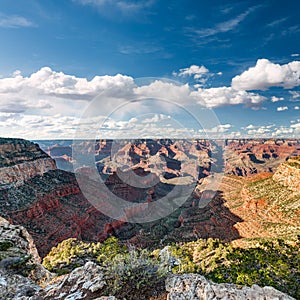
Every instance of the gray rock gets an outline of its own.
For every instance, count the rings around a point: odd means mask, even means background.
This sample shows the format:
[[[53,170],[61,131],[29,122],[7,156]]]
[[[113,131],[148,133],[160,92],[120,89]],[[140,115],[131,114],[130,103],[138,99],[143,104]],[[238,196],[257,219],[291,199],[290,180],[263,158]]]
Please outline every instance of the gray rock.
[[[99,266],[92,262],[87,262],[84,266],[74,269],[70,274],[63,276],[54,284],[47,287],[46,288],[43,295],[43,299],[66,299],[70,300],[83,299],[95,299],[101,296],[101,290],[105,285],[104,277],[101,271]],[[104,299],[111,300],[116,298],[102,298]]]
[[[167,300],[172,300],[242,300],[292,300],[295,299],[271,287],[260,287],[256,285],[249,287],[243,286],[243,287],[232,284],[216,284],[197,274],[186,274],[182,275],[174,275],[166,279],[166,290],[169,292]]]
[[[26,300],[35,299],[31,297],[38,296],[38,292],[42,290],[40,286],[39,286],[34,282],[30,279],[20,275],[16,274],[12,274],[4,273],[3,270],[0,270],[0,299],[3,300],[13,299],[14,300]],[[34,298],[37,299],[39,298]]]

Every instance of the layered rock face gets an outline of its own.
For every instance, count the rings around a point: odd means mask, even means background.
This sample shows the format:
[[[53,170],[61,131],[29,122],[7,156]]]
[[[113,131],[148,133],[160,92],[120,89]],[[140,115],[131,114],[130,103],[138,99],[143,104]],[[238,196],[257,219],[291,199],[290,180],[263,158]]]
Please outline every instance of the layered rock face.
[[[287,187],[291,190],[296,192],[300,192],[300,157],[292,157],[286,162],[280,165],[279,167],[273,176],[273,179],[283,185]]]
[[[42,175],[48,171],[56,169],[56,165],[54,160],[50,158],[47,154],[42,151],[37,144],[32,143],[28,141],[16,139],[10,139],[0,138],[0,190],[16,186],[20,186],[27,180],[38,175]]]
[[[106,224],[110,222],[109,218],[105,216],[95,209],[85,198],[81,193],[74,174],[59,170],[53,170],[46,173],[42,176],[36,176],[27,181],[21,186],[0,191],[0,213],[11,222],[15,224],[21,224],[26,227],[35,240],[40,255],[43,256],[49,252],[52,247],[63,240],[71,237],[75,237],[81,240],[93,240],[98,241],[100,236],[105,235],[104,233]]]
[[[51,275],[40,263],[40,259],[32,238],[24,227],[17,225],[12,225],[4,219],[0,218],[0,300],[15,299],[31,299],[31,297],[43,289],[37,284],[42,281],[50,279]]]
[[[179,226],[182,221],[181,210],[176,211],[170,218],[167,226],[163,225],[165,219],[156,224],[136,225],[126,223],[120,220],[113,220],[104,215],[92,206],[85,198],[81,192],[74,174],[56,169],[54,161],[49,157],[34,144],[26,141],[3,139],[3,153],[2,157],[7,163],[1,170],[4,178],[10,178],[11,183],[3,185],[0,191],[0,213],[12,223],[21,224],[26,227],[35,240],[40,255],[44,256],[55,245],[65,239],[76,236],[79,240],[96,241],[102,241],[112,234],[122,239],[131,240],[143,229],[149,237],[153,231],[158,241],[168,232]],[[130,164],[134,164],[132,169],[122,171],[123,179],[132,170],[138,175],[152,174],[158,178],[157,184],[152,188],[136,188],[122,181],[113,169],[112,160],[107,163],[112,165],[102,174],[106,176],[105,182],[111,192],[129,202],[152,202],[168,193],[174,186],[170,180],[175,177],[181,176],[183,180],[180,184],[185,184],[186,178],[193,178],[196,182],[198,174],[189,175],[198,163],[196,155],[201,154],[205,161],[206,167],[201,169],[202,174],[204,169],[208,169],[210,162],[206,142],[195,142],[192,146],[184,144],[174,145],[170,143],[165,148],[161,143],[155,142],[147,145],[143,143],[131,146],[127,150],[124,144],[117,152],[119,160],[130,159]],[[107,156],[108,150],[112,146],[101,141],[98,150],[98,167]],[[179,159],[189,160],[184,153],[184,147],[189,147],[192,164],[186,164],[181,174],[177,168],[180,163]],[[11,174],[11,169],[20,168],[24,164],[31,164],[32,167],[22,171],[22,178],[14,178]],[[101,198],[103,191],[94,189],[91,183],[91,192]],[[157,167],[157,162],[162,156],[165,158],[164,162],[164,168]],[[151,158],[142,166],[140,161]],[[193,205],[191,200],[183,209]],[[13,161],[7,162],[10,156],[15,157]],[[207,219],[211,219],[211,214],[206,212]],[[95,148],[91,146],[89,151],[93,152]],[[189,226],[190,230],[193,231],[193,226]],[[50,168],[46,166],[48,161]]]
[[[0,191],[0,214],[12,223],[16,224],[20,224],[26,227],[35,240],[40,255],[44,256],[54,246],[66,238],[75,237],[79,239],[94,240],[98,240],[105,230],[106,223],[109,223],[109,219],[96,210],[85,198],[81,193],[74,174],[56,169],[55,161],[40,149],[38,145],[25,140],[13,139],[0,139],[1,160],[0,177],[1,184]]]
[[[217,284],[207,280],[202,276],[194,274],[183,274],[185,275],[180,275],[169,277],[166,282],[166,289],[169,293],[168,296],[168,300],[180,300],[184,299],[195,300],[209,299],[214,300],[228,299],[235,300],[242,300],[246,299],[251,300],[271,300],[275,299],[282,300],[292,300],[295,299],[271,287],[261,287],[254,285],[251,287],[239,287],[233,284]]]
[[[226,174],[232,174],[240,176],[248,176],[254,174],[265,172],[275,172],[277,167],[290,156],[295,155],[300,155],[300,145],[299,140],[285,140],[281,139],[271,140],[266,140],[263,139],[259,140],[227,140],[226,145],[224,149],[225,171]]]
[[[206,186],[211,170],[218,171],[214,166],[222,163],[222,142],[207,143],[207,141],[173,142],[168,140],[154,141],[141,140],[129,143],[124,140],[115,147],[112,141],[100,141],[93,145],[88,142],[86,148],[91,154],[96,153],[96,164],[110,192],[129,202],[144,203],[152,202],[169,193],[174,187],[174,182],[179,179],[179,184],[188,184],[191,178],[198,182],[196,188],[181,207],[168,216],[155,222],[140,224],[132,224],[119,220],[114,220],[104,215],[85,199],[79,188],[74,174],[56,169],[53,160],[42,151],[35,144],[21,140],[2,139],[2,166],[3,178],[11,178],[10,168],[19,168],[21,164],[30,163],[33,167],[28,172],[24,171],[22,179],[10,179],[11,183],[3,185],[0,191],[0,213],[13,223],[25,226],[34,238],[40,255],[44,256],[55,245],[65,239],[72,237],[89,241],[101,241],[112,235],[140,246],[153,246],[163,242],[188,241],[200,238],[214,237],[227,241],[243,238],[294,235],[298,232],[300,212],[297,193],[290,195],[291,191],[272,179],[272,173],[258,175],[250,178],[236,177],[232,175],[224,177],[220,186]],[[253,151],[259,149],[257,159],[271,160],[267,156],[272,153],[282,158],[298,150],[297,141],[266,141],[262,142],[236,141],[227,141],[227,147],[240,147],[237,153],[242,153],[247,147]],[[132,171],[141,178],[152,173],[156,186],[147,188],[135,188],[130,181]],[[102,190],[95,189],[91,183],[91,192],[101,200],[105,195]],[[71,154],[65,148],[71,145],[64,145],[63,155]],[[117,170],[117,163],[123,164],[123,170]],[[199,173],[193,173],[197,164]],[[44,167],[48,162],[50,170]],[[282,146],[284,150],[277,150]]]
[[[205,174],[209,163],[214,168],[214,172],[220,172],[223,170],[227,174],[231,174],[241,176],[247,176],[264,172],[275,172],[277,167],[289,157],[293,155],[300,155],[300,144],[299,140],[270,139],[263,139],[217,140],[173,140],[151,140],[123,141],[124,146],[119,149],[122,159],[119,155],[119,160],[123,160],[123,164],[129,162],[133,165],[146,168],[153,167],[153,162],[160,163],[155,154],[157,153],[166,155],[165,157],[177,160],[184,160],[187,155],[190,160],[195,158],[200,168],[204,168]],[[67,171],[72,170],[71,162],[73,162],[72,151],[72,141],[40,141],[43,150],[56,160],[58,167]],[[102,173],[109,173],[116,169],[110,158],[113,153],[118,155],[116,148],[116,142],[111,140],[99,140],[95,145],[91,145],[87,148],[89,153],[95,153],[95,160],[100,164]],[[176,172],[171,170],[172,177]]]

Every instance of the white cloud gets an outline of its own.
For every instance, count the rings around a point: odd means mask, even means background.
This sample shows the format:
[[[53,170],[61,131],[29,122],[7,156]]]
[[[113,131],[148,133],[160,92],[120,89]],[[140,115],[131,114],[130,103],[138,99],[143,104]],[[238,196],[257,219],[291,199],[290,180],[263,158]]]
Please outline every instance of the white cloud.
[[[190,97],[190,89],[188,84],[182,85],[178,85],[174,83],[170,82],[165,82],[160,80],[156,80],[149,84],[134,88],[133,91],[136,96],[143,97],[151,98],[166,99],[171,99],[175,102],[180,104],[189,103],[193,102],[193,98]]]
[[[198,78],[204,74],[208,73],[210,71],[204,66],[191,65],[191,66],[187,68],[183,68],[179,70],[178,76],[194,76],[195,79],[195,76],[198,76]]]
[[[257,125],[249,124],[248,126],[240,128],[246,131],[246,136],[244,135],[245,137],[266,137],[270,136],[275,125],[274,124],[266,125]]]
[[[267,24],[266,26],[269,27],[273,27],[278,25],[282,23],[283,22],[284,22],[288,19],[286,16],[285,18],[281,18],[273,21],[273,22]]]
[[[87,101],[91,100],[92,98],[101,93],[106,97],[125,97],[130,98],[134,84],[133,78],[118,74],[114,76],[95,76],[90,82],[85,78],[79,78],[72,75],[67,75],[61,72],[56,72],[47,67],[45,67],[27,77],[23,77],[19,71],[14,72],[12,77],[4,78],[0,79],[0,95],[1,99],[0,110],[6,112],[24,112],[31,109],[48,109],[52,107],[56,107],[60,109],[69,101],[71,102],[67,111],[74,112],[74,108],[85,105]],[[74,104],[75,99],[78,103]]]
[[[291,54],[292,57],[299,57],[300,55],[300,54],[296,53]]]
[[[298,125],[296,124],[294,124],[289,127],[281,126],[279,128],[275,128],[273,132],[272,131],[272,136],[275,137],[287,136],[291,136],[296,131],[294,125]]]
[[[256,127],[252,124],[249,125],[245,128],[248,129],[252,129]]]
[[[214,27],[197,30],[193,30],[193,33],[197,35],[199,38],[203,38],[212,36],[217,34],[226,32],[231,31],[237,27],[250,13],[254,11],[257,7],[251,7],[243,13],[239,15],[234,18],[227,21],[216,24]]]
[[[274,102],[283,101],[284,99],[285,98],[281,97],[272,96],[271,101]]]
[[[256,136],[264,134],[271,132],[271,130],[263,126],[261,127],[260,127],[253,129],[247,131],[248,134],[251,135]]]
[[[259,59],[254,67],[249,68],[248,70],[237,76],[232,79],[232,87],[238,90],[265,90],[271,87],[276,87],[292,88],[300,85],[300,61],[293,61],[287,64],[281,65],[272,63],[267,59]]]
[[[300,92],[294,91],[289,91],[289,92],[292,96],[293,99],[296,99],[300,97]]]
[[[212,129],[209,130],[208,128],[206,131],[209,132],[215,133],[213,132],[222,133],[226,132],[233,126],[230,124],[221,124],[217,126],[212,128]]]
[[[33,27],[35,26],[34,23],[33,23],[24,17],[16,15],[6,15],[0,14],[0,27],[5,28],[12,28],[29,27]]]
[[[163,120],[167,120],[171,118],[171,116],[162,114],[155,114],[153,117],[149,118],[145,118],[145,119],[140,122],[142,123],[156,123]]]
[[[289,127],[292,127],[290,128],[296,131],[296,132],[300,132],[300,123],[295,123],[297,124],[293,124]]]
[[[288,107],[287,106],[283,106],[281,107],[277,107],[277,111],[283,111],[288,110]]]
[[[216,107],[221,106],[241,104],[245,104],[246,106],[253,107],[257,106],[261,103],[267,99],[260,95],[254,93],[250,93],[245,91],[238,91],[230,87],[219,87],[215,88],[203,89],[199,88],[197,91],[193,91],[191,94],[192,97],[195,97],[196,101],[206,107]]]
[[[0,136],[15,136],[27,138],[52,138],[65,137],[72,138],[79,125],[83,127],[87,137],[96,128],[102,126],[107,137],[116,135],[116,131],[120,131],[121,137],[139,132],[143,134],[161,135],[184,136],[183,129],[189,134],[197,136],[199,127],[192,129],[186,129],[184,123],[180,126],[171,120],[171,116],[178,113],[183,117],[183,111],[190,116],[195,115],[202,119],[207,117],[205,107],[211,108],[216,107],[241,104],[253,108],[258,108],[266,98],[256,93],[238,90],[231,87],[203,88],[199,85],[197,90],[191,90],[188,84],[183,85],[173,81],[158,79],[140,86],[137,85],[132,77],[119,74],[112,76],[96,76],[90,80],[54,71],[48,67],[44,67],[26,77],[20,71],[16,71],[9,77],[0,79]],[[239,131],[233,132],[230,124],[217,125],[212,122],[203,124],[211,129],[204,131],[216,137],[224,134],[237,137],[241,134]],[[202,72],[206,75],[204,67],[181,69],[183,76],[193,76]],[[93,98],[98,106],[91,114],[80,119]],[[259,129],[250,123],[244,131],[254,130],[258,133],[269,132],[267,127]],[[143,119],[138,122],[136,117],[143,115]],[[121,112],[118,116],[118,108],[122,107]],[[152,116],[148,116],[151,111]]]
[[[91,5],[99,9],[99,13],[106,15],[110,13],[111,13],[111,9],[115,9],[115,10],[120,12],[124,15],[128,16],[133,15],[139,12],[152,6],[155,2],[155,0],[138,1],[126,0],[73,0],[73,1],[83,5]]]
[[[194,78],[193,79],[197,82],[197,87],[203,86],[212,75],[213,77],[213,74],[210,74],[208,69],[204,66],[192,65],[189,67],[180,69],[178,73],[177,72],[173,72],[173,76],[185,77],[189,76]]]
[[[300,109],[299,106],[294,106],[294,110],[299,110]]]

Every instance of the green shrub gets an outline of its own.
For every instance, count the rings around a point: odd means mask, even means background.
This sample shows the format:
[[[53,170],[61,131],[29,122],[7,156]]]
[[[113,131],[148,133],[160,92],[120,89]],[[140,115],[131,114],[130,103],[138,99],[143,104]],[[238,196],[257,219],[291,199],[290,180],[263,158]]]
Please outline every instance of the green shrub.
[[[77,267],[84,265],[88,261],[94,261],[100,263],[100,264],[110,260],[119,253],[123,253],[127,251],[126,247],[121,245],[115,237],[109,237],[105,242],[101,243],[90,243],[79,241],[74,238],[67,239],[62,242],[55,247],[53,247],[46,257],[43,259],[43,263],[44,267],[53,272],[61,273],[64,268],[64,272],[71,271]]]
[[[149,299],[150,296],[158,296],[152,293],[159,290],[164,291],[164,282],[168,272],[166,267],[147,250],[134,250],[123,254],[118,254],[111,260],[107,260],[102,266],[106,279],[107,284],[106,291],[106,295],[114,295],[121,299],[125,298],[128,299]]]
[[[254,284],[262,286],[271,286],[300,300],[300,292],[299,288],[300,276],[300,259],[299,242],[293,245],[285,243],[283,240],[263,241],[257,242],[255,246],[247,249],[238,248],[234,248],[228,243],[221,243],[219,240],[210,239],[206,240],[200,240],[171,246],[171,254],[179,260],[180,264],[172,268],[173,273],[197,272],[218,283],[224,282],[250,286]]]
[[[5,251],[12,247],[13,247],[13,243],[10,241],[0,241],[0,251]]]
[[[129,251],[124,245],[120,244],[116,238],[112,237],[101,243],[86,243],[71,239],[62,242],[45,257],[43,263],[45,267],[58,273],[65,273],[83,264],[88,260],[92,260],[99,264],[107,280],[106,293],[121,298],[131,299],[131,295],[137,299],[149,299],[152,290],[164,291],[164,279],[169,271],[179,274],[186,273],[199,273],[218,283],[224,282],[250,286],[255,284],[262,286],[271,286],[300,300],[300,290],[298,289],[300,280],[300,241],[290,245],[281,240],[266,241],[262,239],[253,241],[252,246],[248,248],[234,248],[228,243],[223,243],[216,239],[210,239],[171,245],[166,247],[162,250],[158,249],[151,252],[147,250],[137,250]]]

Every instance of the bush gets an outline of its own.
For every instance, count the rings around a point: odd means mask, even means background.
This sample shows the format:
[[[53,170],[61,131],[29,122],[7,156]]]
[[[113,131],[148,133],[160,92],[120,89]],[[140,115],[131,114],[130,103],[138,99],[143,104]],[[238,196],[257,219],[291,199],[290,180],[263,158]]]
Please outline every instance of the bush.
[[[118,297],[116,298],[137,299],[148,299],[152,296],[156,297],[164,291],[164,282],[168,272],[167,267],[162,264],[159,260],[153,257],[149,251],[145,250],[133,250],[127,253],[117,255],[111,260],[107,260],[103,266],[103,271],[105,275],[107,284],[106,293],[108,295],[113,295]]]
[[[92,261],[97,262],[101,264],[111,260],[115,256],[121,253],[128,252],[125,246],[121,245],[115,237],[109,237],[105,242],[101,243],[88,243],[80,241],[74,238],[67,239],[62,242],[55,247],[53,247],[46,257],[43,259],[43,263],[44,267],[51,271],[59,274],[63,273],[67,273],[71,271],[77,267],[82,266],[88,261]]]
[[[300,254],[299,249],[300,241],[293,244],[288,244],[281,240],[268,241],[264,240],[257,240],[255,245],[246,249],[234,248],[228,243],[223,243],[216,239],[200,240],[167,246],[162,250],[158,249],[151,252],[147,250],[135,250],[129,251],[125,246],[120,244],[116,238],[112,237],[101,243],[88,243],[80,242],[75,239],[66,240],[53,249],[45,258],[43,262],[44,266],[50,270],[59,273],[64,273],[84,263],[88,260],[93,260],[99,264],[102,269],[106,279],[107,285],[105,290],[107,295],[114,295],[118,298],[135,299],[149,299],[154,291],[164,292],[164,280],[169,271],[179,274],[186,273],[199,273],[218,283],[224,282],[250,286],[254,284],[262,286],[271,286],[300,300],[300,290],[298,289],[300,280]]]
[[[209,239],[207,240],[199,240],[195,242],[190,242],[179,245],[174,245],[170,247],[172,255],[179,260],[179,265],[172,268],[172,273],[179,273],[194,272],[199,273],[217,283],[224,282],[250,286],[254,284],[262,286],[271,286],[300,300],[300,292],[299,288],[300,276],[300,259],[299,242],[293,245],[285,243],[283,240],[265,241],[258,242],[255,247],[246,249],[238,248],[233,248],[229,243],[222,243],[218,240]]]

